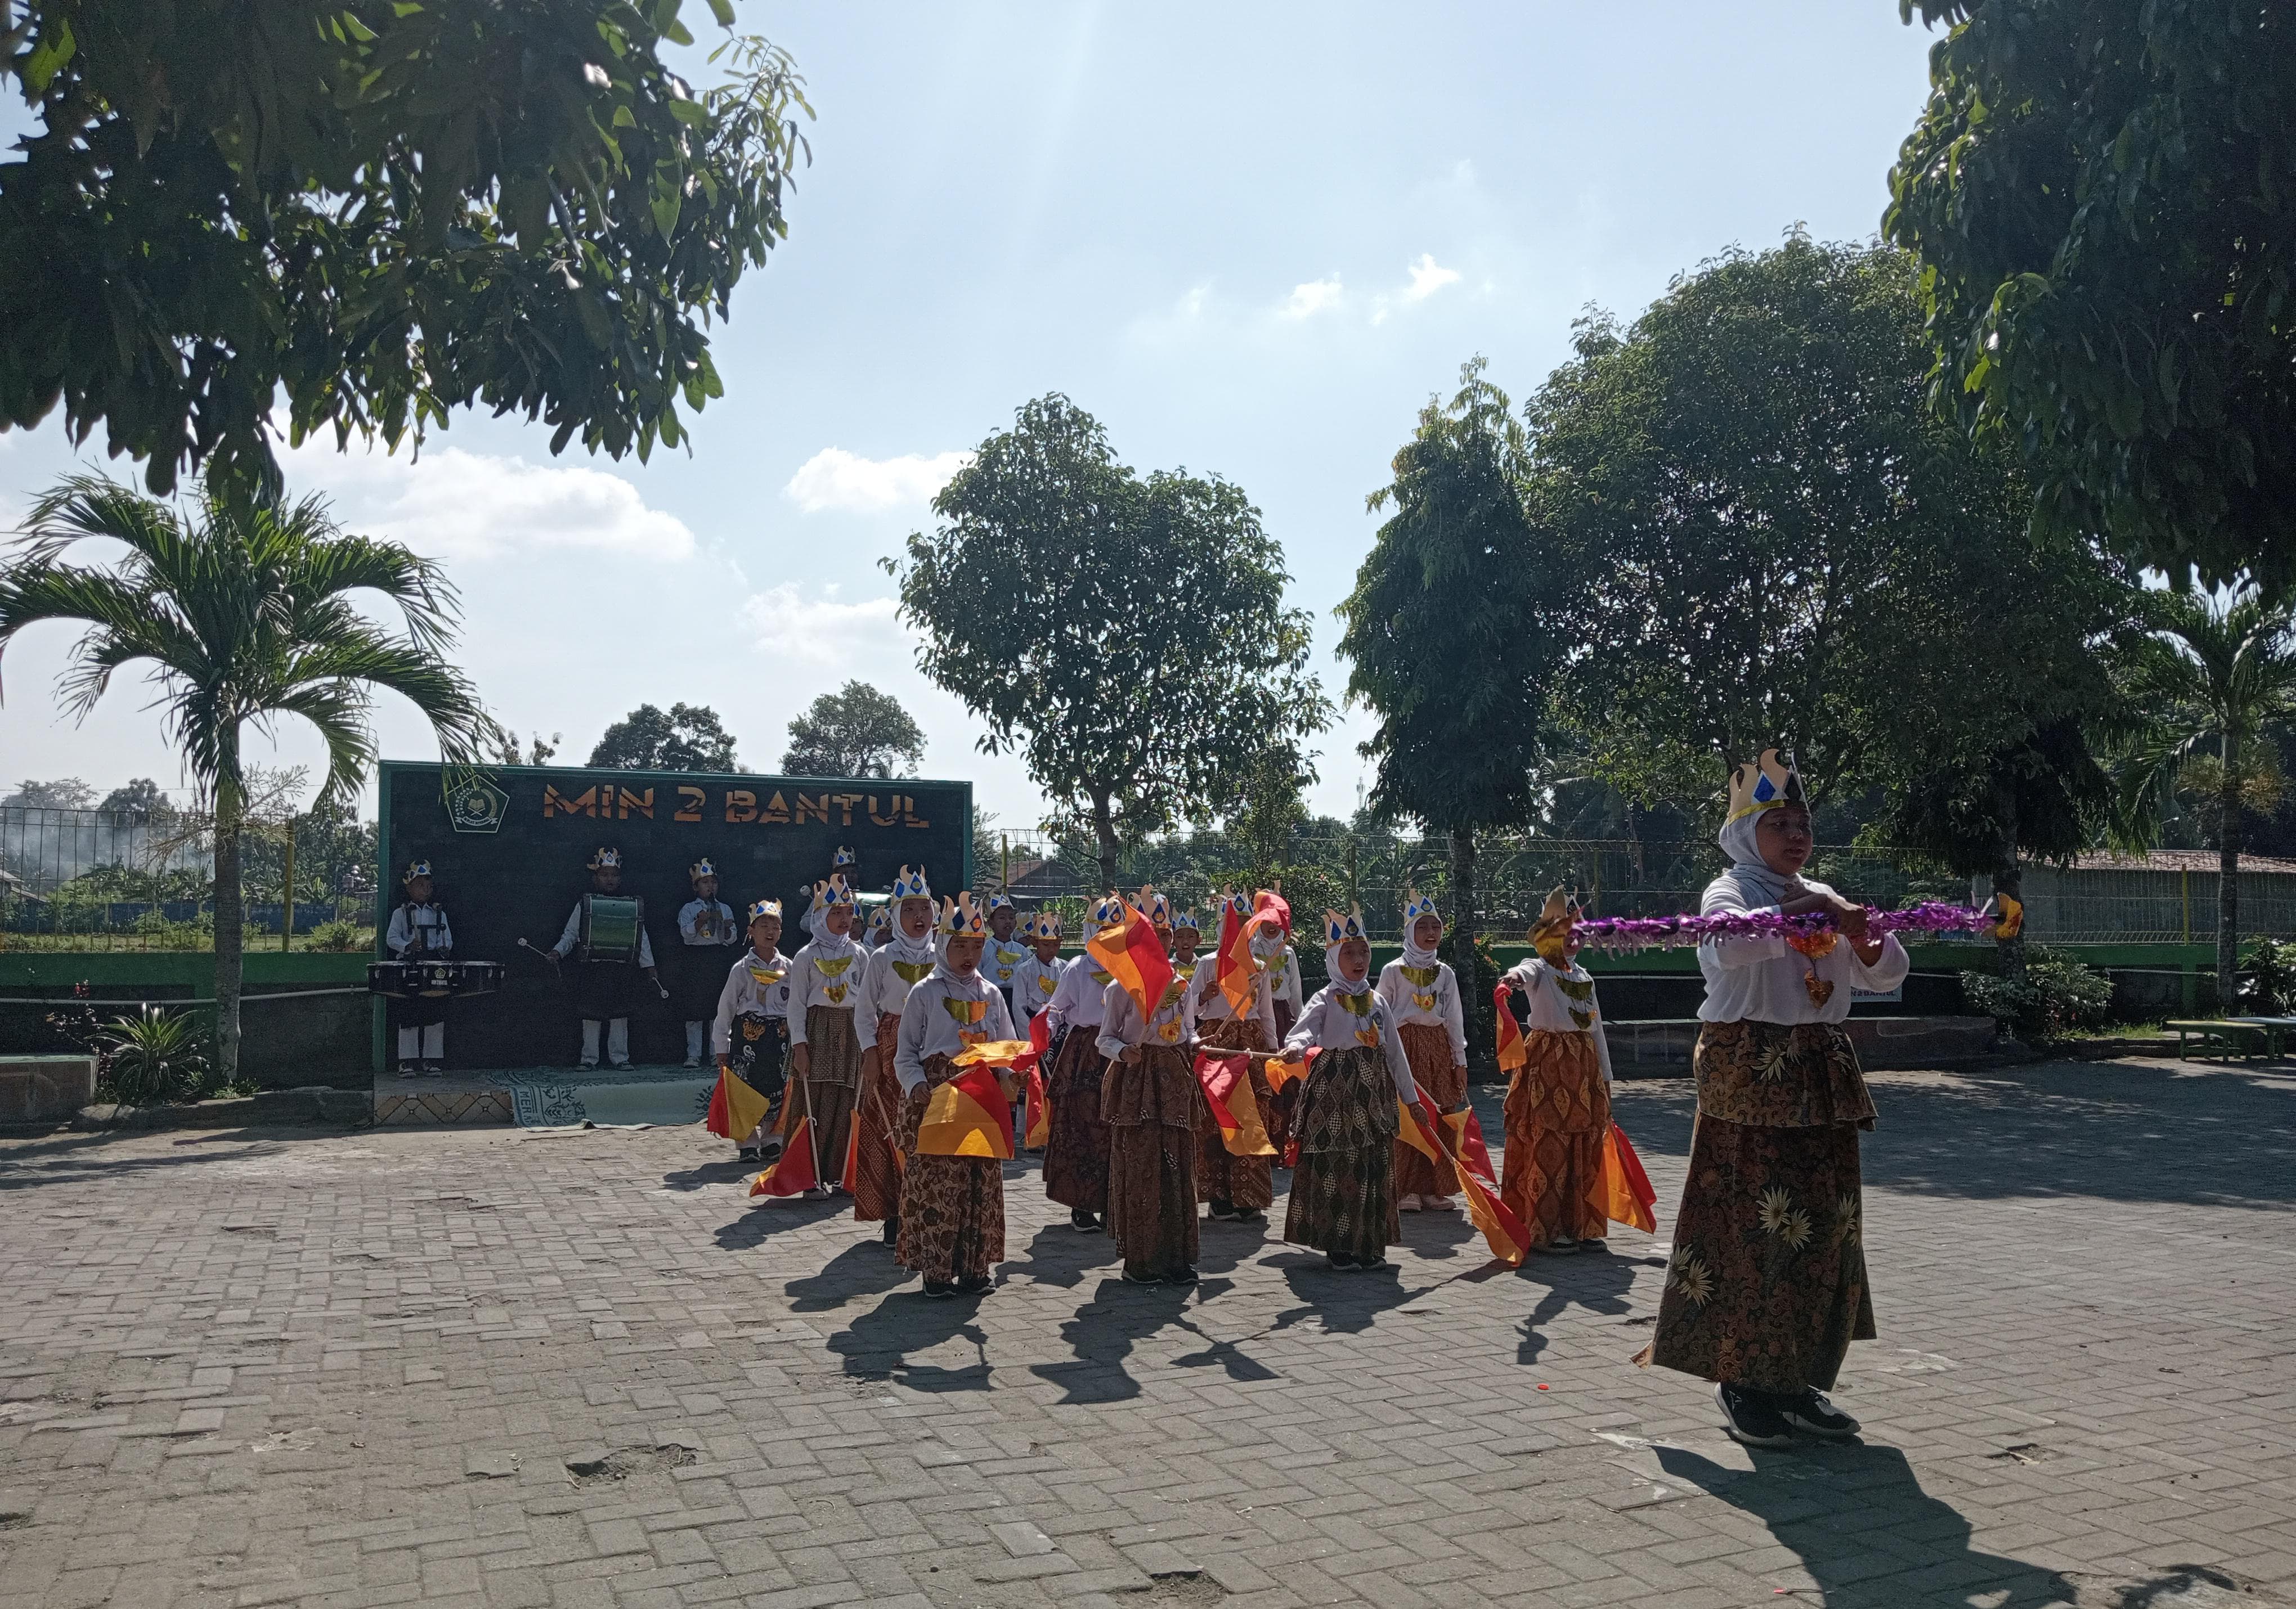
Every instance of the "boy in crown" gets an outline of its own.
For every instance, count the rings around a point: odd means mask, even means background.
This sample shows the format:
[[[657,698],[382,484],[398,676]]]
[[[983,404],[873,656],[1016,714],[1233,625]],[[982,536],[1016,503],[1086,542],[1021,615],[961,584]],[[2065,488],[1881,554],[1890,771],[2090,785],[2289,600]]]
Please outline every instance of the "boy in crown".
[[[429,860],[411,862],[402,882],[407,899],[392,911],[385,936],[386,950],[395,960],[450,960],[454,939],[443,906],[434,900],[432,870]],[[398,1070],[403,1075],[439,1076],[443,1072],[443,1027],[446,1013],[445,1000],[420,997],[393,1001],[389,1010],[397,1025]]]
[[[1510,970],[1503,979],[1521,1002],[1525,1061],[1513,1072],[1505,1100],[1502,1195],[1529,1228],[1531,1249],[1554,1254],[1603,1250],[1608,1223],[1602,1158],[1611,1126],[1610,1091],[1611,1067],[1593,977],[1576,960],[1580,909],[1559,886],[1550,892],[1529,938],[1536,955]]]
[[[986,905],[988,936],[980,970],[991,984],[1005,995],[1014,1023],[1023,1023],[1013,989],[1029,956],[1028,948],[1018,935],[1018,912],[1011,899],[1004,893],[990,894]]]
[[[719,993],[711,1043],[720,1071],[729,1071],[771,1100],[783,1097],[785,1087],[784,1060],[787,1034],[789,960],[778,952],[783,908],[779,901],[759,900],[748,908],[750,950],[731,968]],[[779,1142],[768,1140],[764,1120],[752,1135],[735,1137],[740,1159],[762,1161],[779,1152]]]
[[[1018,933],[1032,952],[1021,965],[1010,991],[1016,1029],[1025,1037],[1032,1017],[1048,1008],[1068,968],[1060,956],[1062,925],[1058,915],[1046,909],[1023,919]]]
[[[1106,992],[1113,978],[1087,954],[1077,958],[1064,968],[1047,1009],[1051,1048],[1046,1098],[1050,1109],[1043,1174],[1048,1199],[1070,1208],[1071,1227],[1084,1232],[1099,1232],[1108,1206],[1110,1134],[1101,1111],[1106,1059],[1098,1046]],[[1095,905],[1091,920],[1102,931],[1124,921],[1124,903],[1112,894]]]
[[[665,1001],[644,922],[644,900],[634,898],[635,943],[607,936],[607,924],[594,921],[599,899],[619,901],[623,862],[617,848],[600,847],[588,862],[593,889],[578,901],[550,954],[554,958],[575,957],[570,988],[582,1028],[580,1066],[588,1070],[599,1065],[602,1025],[605,1026],[605,1056],[614,1068],[629,1067],[628,1017],[639,997],[636,974],[642,971],[646,983]]]
[[[1122,982],[1112,981],[1104,988],[1098,1049],[1109,1060],[1102,1088],[1102,1115],[1109,1131],[1107,1229],[1119,1245],[1125,1283],[1193,1285],[1200,1238],[1194,1176],[1196,1114],[1204,1099],[1193,1069],[1194,1035],[1185,988],[1177,976],[1145,1017]],[[1148,886],[1142,888],[1137,906],[1170,953],[1172,929],[1168,901]]]
[[[694,896],[676,914],[680,943],[673,950],[670,983],[674,1008],[685,1024],[686,1053],[684,1066],[699,1067],[708,1049],[713,1013],[726,978],[729,953],[741,938],[730,907],[718,898],[718,878],[713,864],[706,857],[688,869]]]
[[[980,973],[988,923],[968,892],[943,903],[940,956],[931,974],[908,992],[901,1010],[892,1067],[906,1098],[901,1133],[906,1164],[897,1258],[902,1265],[921,1273],[929,1296],[985,1294],[993,1284],[989,1270],[1005,1254],[1002,1165],[996,1158],[924,1154],[918,1145],[931,1092],[957,1074],[953,1058],[977,1043],[1016,1038],[1003,993]],[[1009,1074],[998,1074],[1007,1101],[1013,1094]]]
[[[1294,1056],[1319,1048],[1302,1084],[1292,1134],[1299,1148],[1283,1234],[1285,1240],[1323,1251],[1336,1271],[1385,1270],[1384,1248],[1401,1240],[1393,1188],[1394,1140],[1399,1127],[1398,1101],[1408,1105],[1419,1096],[1390,1009],[1368,978],[1370,950],[1359,911],[1325,911],[1327,985],[1311,998],[1284,1046]]]
[[[1799,1434],[1841,1440],[1859,1427],[1826,1398],[1851,1342],[1877,1335],[1863,1254],[1860,1131],[1874,1127],[1874,1107],[1843,1023],[1854,986],[1885,992],[1904,980],[1910,962],[1895,935],[1870,933],[1866,910],[1800,872],[1815,845],[1799,772],[1774,749],[1734,771],[1720,843],[1732,865],[1705,890],[1701,911],[1829,916],[1833,930],[1806,935],[1752,935],[1702,943],[1698,956],[1708,990],[1693,1062],[1699,1103],[1669,1266],[1652,1344],[1637,1359],[1712,1380],[1729,1435],[1752,1446],[1781,1446]]]
[[[1431,1115],[1459,1109],[1466,1104],[1467,1075],[1463,1005],[1454,969],[1435,954],[1443,933],[1443,921],[1434,901],[1410,890],[1403,911],[1403,954],[1382,968],[1377,990],[1393,1014],[1415,1083],[1438,1110]],[[1454,1210],[1448,1166],[1442,1169],[1398,1138],[1395,1147],[1395,1187],[1400,1211]]]
[[[1273,1156],[1236,1156],[1228,1152],[1208,1103],[1201,1103],[1196,1116],[1196,1189],[1213,1220],[1260,1223],[1273,1199]],[[1238,1017],[1219,982],[1216,954],[1193,968],[1188,984],[1190,1007],[1204,1052],[1216,1054],[1245,1051],[1263,1056],[1278,1045],[1269,976],[1264,965],[1255,965],[1252,1004],[1245,1015]],[[1250,1099],[1258,1105],[1261,1125],[1280,1146],[1274,1123],[1275,1096],[1260,1061],[1251,1064],[1248,1087],[1239,1086],[1229,1099]],[[1221,896],[1222,931],[1231,911],[1241,921],[1249,912],[1249,897],[1238,892]]]
[[[873,1037],[863,1061],[862,1096],[856,1123],[853,1188],[856,1221],[884,1222],[883,1243],[897,1246],[903,1190],[902,1172],[894,1153],[901,1142],[901,1089],[893,1066],[904,1005],[912,989],[932,974],[937,960],[934,933],[937,912],[924,870],[903,865],[893,885],[889,909],[896,912],[890,936],[868,956],[861,988],[857,1019]]]
[[[859,1090],[862,1052],[857,1018],[865,953],[851,936],[857,903],[841,871],[815,886],[808,914],[815,936],[793,957],[789,980],[791,1097],[783,1128],[787,1134],[802,1117],[812,1117],[817,1195],[834,1194],[852,1135],[852,1123]]]

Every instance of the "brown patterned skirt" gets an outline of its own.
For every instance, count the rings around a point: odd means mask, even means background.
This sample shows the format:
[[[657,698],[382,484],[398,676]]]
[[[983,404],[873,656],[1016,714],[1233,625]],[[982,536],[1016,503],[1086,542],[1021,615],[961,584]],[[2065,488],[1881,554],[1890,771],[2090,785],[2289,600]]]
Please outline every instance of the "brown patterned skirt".
[[[798,1117],[810,1116],[815,1120],[816,1152],[822,1182],[830,1184],[840,1179],[852,1134],[852,1121],[859,1092],[861,1051],[851,1009],[817,1005],[808,1008],[806,1017],[810,1072],[803,1078],[791,1080],[791,1127]]]
[[[1393,1148],[1398,1126],[1398,1102],[1384,1054],[1377,1048],[1324,1049],[1301,1085],[1295,1128],[1300,1151],[1290,1190],[1283,1239],[1358,1261],[1378,1259],[1387,1246],[1401,1241],[1393,1183]]]
[[[1527,1224],[1534,1247],[1563,1239],[1603,1239],[1609,1230],[1602,1172],[1603,1150],[1611,1123],[1610,1099],[1591,1033],[1538,1030],[1524,1036],[1529,1060],[1513,1074],[1505,1100],[1502,1197]]]
[[[1225,1201],[1242,1210],[1264,1211],[1273,1203],[1273,1156],[1235,1156],[1227,1151],[1207,1100],[1197,1101],[1195,1180],[1196,1197],[1201,1202]],[[1264,1033],[1258,1019],[1231,1017],[1212,1022],[1199,1041],[1209,1052],[1268,1051]],[[1248,1091],[1239,1089],[1230,1095],[1231,1101],[1248,1098],[1255,1102],[1262,1125],[1267,1128],[1275,1094],[1259,1063],[1250,1068]]]
[[[1161,1044],[1139,1048],[1136,1059],[1111,1061],[1102,1082],[1102,1112],[1109,1136],[1107,1230],[1118,1242],[1126,1266],[1136,1275],[1161,1278],[1193,1267],[1200,1246],[1194,1179],[1193,1113],[1202,1099],[1187,1051]]]
[[[1047,1082],[1048,1130],[1043,1167],[1046,1192],[1052,1201],[1075,1210],[1105,1213],[1108,1204],[1109,1131],[1101,1114],[1103,1059],[1096,1049],[1097,1026],[1077,1025],[1069,1031]]]
[[[1832,1388],[1851,1341],[1877,1335],[1863,1254],[1859,1129],[1873,1125],[1871,1103],[1848,1035],[1836,1025],[1786,1025],[1751,1022],[1706,1025],[1694,1054],[1701,1105],[1654,1339],[1637,1360],[1775,1393]],[[1723,1111],[1827,1110],[1833,1121],[1801,1124],[1749,1122],[1711,1114],[1706,1105],[1710,1087]]]
[[[931,1090],[949,1081],[955,1071],[948,1056],[931,1056],[922,1063],[927,1081],[905,1104],[900,1136],[906,1164],[896,1255],[898,1262],[936,1284],[983,1276],[1004,1256],[1004,1209],[1001,1164],[996,1159],[921,1155],[917,1149],[919,1131]]]
[[[859,1103],[856,1117],[857,1133],[854,1188],[856,1221],[878,1221],[899,1217],[903,1172],[896,1159],[895,1147],[901,1144],[903,1096],[892,1066],[901,1017],[897,1013],[883,1013],[877,1020],[875,1043],[864,1057]]]
[[[1439,1024],[1405,1024],[1398,1026],[1398,1034],[1414,1080],[1431,1109],[1445,1111],[1456,1110],[1466,1099],[1465,1072],[1453,1062],[1447,1028]],[[1398,1196],[1447,1197],[1459,1187],[1448,1165],[1439,1171],[1432,1161],[1398,1139],[1394,1144],[1394,1189]]]

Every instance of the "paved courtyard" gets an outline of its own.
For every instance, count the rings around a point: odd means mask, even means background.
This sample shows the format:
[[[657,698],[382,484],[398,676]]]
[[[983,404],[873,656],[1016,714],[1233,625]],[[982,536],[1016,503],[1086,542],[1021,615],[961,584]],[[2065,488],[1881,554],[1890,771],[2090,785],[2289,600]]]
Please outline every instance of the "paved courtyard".
[[[1865,1443],[1750,1455],[1722,1437],[1705,1387],[1628,1361],[1651,1333],[1691,1117],[1686,1082],[1622,1083],[1618,1109],[1660,1188],[1660,1237],[1619,1233],[1613,1254],[1496,1267],[1457,1219],[1411,1219],[1396,1273],[1341,1278],[1258,1230],[1208,1226],[1201,1290],[1186,1295],[1119,1286],[1109,1243],[1056,1222],[1029,1164],[1010,1169],[1010,1262],[979,1304],[927,1302],[865,1229],[826,1204],[750,1208],[726,1148],[696,1131],[212,1132],[0,1141],[0,1609],[258,1605],[2042,1605],[2139,1609],[2296,1605],[2296,1072],[2132,1063],[1874,1077],[1882,1119],[1867,1144],[1867,1237],[1882,1338],[1854,1348],[1840,1400],[1867,1424]]]

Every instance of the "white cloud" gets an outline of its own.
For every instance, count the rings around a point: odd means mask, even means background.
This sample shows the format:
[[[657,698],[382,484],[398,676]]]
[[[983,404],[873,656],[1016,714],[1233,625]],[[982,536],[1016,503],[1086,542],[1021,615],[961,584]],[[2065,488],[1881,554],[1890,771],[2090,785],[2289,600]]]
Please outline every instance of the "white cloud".
[[[1461,276],[1458,271],[1439,265],[1430,253],[1423,253],[1418,261],[1407,266],[1411,283],[1402,293],[1406,300],[1414,302],[1423,300],[1447,286],[1458,282]]]
[[[1337,307],[1343,298],[1342,282],[1337,274],[1326,277],[1296,285],[1279,309],[1283,316],[1293,319],[1304,319]]]
[[[970,453],[950,451],[927,457],[913,454],[873,461],[834,446],[821,450],[800,468],[784,487],[784,493],[808,514],[828,510],[865,513],[922,504],[930,501],[971,459]]]
[[[742,618],[755,634],[757,649],[804,664],[862,672],[874,669],[880,677],[895,666],[906,670],[911,660],[909,634],[897,618],[898,601],[890,595],[847,603],[835,598],[835,587],[824,588],[822,597],[808,600],[794,583],[782,583],[749,597],[742,606]]]
[[[333,452],[332,441],[310,443],[291,456],[291,483],[317,483],[337,496],[339,516],[348,528],[398,540],[422,552],[472,560],[556,549],[636,555],[677,561],[692,558],[697,547],[693,533],[676,515],[648,507],[634,484],[609,471],[578,464],[539,464],[451,447],[424,452],[419,458]]]

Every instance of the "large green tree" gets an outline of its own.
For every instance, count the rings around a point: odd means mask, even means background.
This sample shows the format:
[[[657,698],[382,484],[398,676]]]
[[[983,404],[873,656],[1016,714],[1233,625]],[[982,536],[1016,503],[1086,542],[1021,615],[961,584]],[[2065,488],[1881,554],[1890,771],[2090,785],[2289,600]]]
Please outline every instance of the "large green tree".
[[[398,543],[341,532],[320,500],[253,506],[206,487],[188,509],[153,500],[99,477],[68,478],[35,503],[0,575],[0,653],[26,628],[55,620],[86,626],[62,685],[66,709],[84,717],[123,668],[143,666],[155,681],[170,737],[212,813],[218,1065],[227,1082],[238,1065],[243,937],[242,847],[251,771],[242,760],[243,731],[297,716],[316,730],[327,747],[328,771],[314,807],[323,814],[354,797],[376,755],[371,710],[375,689],[400,694],[429,720],[450,764],[475,759],[485,715],[468,682],[447,658],[456,610],[454,591],[436,566]],[[68,557],[90,538],[122,544],[126,553],[106,564],[70,563]],[[378,625],[361,607],[369,592],[398,607],[406,625],[403,633]]]
[[[642,705],[621,720],[609,725],[589,756],[589,765],[636,770],[730,772],[737,768],[735,741],[712,707],[676,703],[667,713],[650,704]]]
[[[1973,427],[1997,431],[2023,452],[2038,481],[2039,514],[2062,529],[2103,532],[2116,547],[2174,576],[2227,583],[2246,571],[2278,589],[2296,576],[2296,12],[2259,0],[1917,0],[1923,16],[1951,26],[1931,53],[1931,96],[1893,170],[1884,233],[1920,255],[1938,402]]]
[[[1377,766],[1370,804],[1381,815],[1413,817],[1448,836],[1452,960],[1461,982],[1471,1047],[1481,1056],[1485,1011],[1471,948],[1478,929],[1476,856],[1478,831],[1525,824],[1537,810],[1541,724],[1566,646],[1561,602],[1573,596],[1570,573],[1542,557],[1523,504],[1528,443],[1507,396],[1485,377],[1480,357],[1463,366],[1460,388],[1448,404],[1431,400],[1392,464],[1393,481],[1368,497],[1373,510],[1391,510],[1337,614],[1345,625],[1338,652],[1352,664],[1347,695],[1373,711],[1379,723],[1361,749]]]
[[[690,42],[677,0],[244,0],[224,6],[169,0],[24,0],[0,8],[0,69],[20,89],[35,123],[0,184],[0,429],[34,425],[60,405],[75,442],[102,429],[110,451],[142,460],[152,492],[172,491],[180,470],[209,465],[211,486],[275,490],[273,414],[291,442],[327,429],[399,442],[470,404],[545,421],[556,452],[571,440],[617,455],[683,439],[678,404],[695,412],[721,389],[703,327],[726,312],[734,283],[786,234],[782,197],[800,140],[801,86],[784,55],[760,40],[730,39],[726,80],[699,94],[660,60],[664,44]],[[709,0],[719,20],[731,24],[732,0]]]
[[[1310,637],[1305,612],[1285,607],[1283,553],[1242,490],[1224,478],[1162,470],[1142,478],[1116,459],[1100,423],[1057,393],[1024,404],[1012,429],[992,436],[934,501],[939,529],[909,537],[905,560],[884,561],[898,579],[902,617],[921,630],[920,667],[985,722],[984,752],[1020,751],[1045,796],[1091,831],[1104,885],[1114,885],[1120,848],[1181,821],[1215,814],[1256,754],[1325,726],[1329,708],[1307,666]]]
[[[823,694],[788,723],[790,743],[781,761],[783,772],[797,776],[886,779],[913,775],[924,756],[925,740],[922,730],[898,700],[865,682],[851,679],[838,692]]]
[[[2038,547],[2029,535],[2029,499],[2007,454],[1975,444],[1926,406],[1924,348],[1911,260],[1896,249],[1818,244],[1798,236],[1766,253],[1733,251],[1679,281],[1626,331],[1598,319],[1581,324],[1577,358],[1559,370],[1531,404],[1533,517],[1548,563],[1582,578],[1562,713],[1587,745],[1593,770],[1633,796],[1692,802],[1715,798],[1726,765],[1773,744],[1794,749],[1816,791],[1897,784],[1939,765],[1979,765],[2079,706],[2095,684],[2091,639],[2109,620],[2097,557],[2073,542]]]

